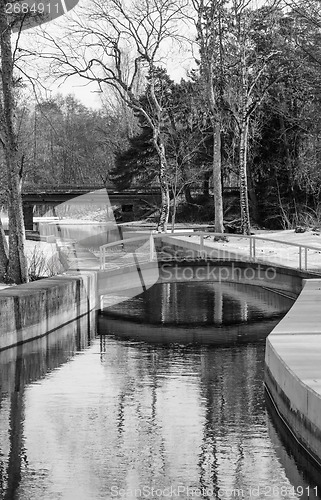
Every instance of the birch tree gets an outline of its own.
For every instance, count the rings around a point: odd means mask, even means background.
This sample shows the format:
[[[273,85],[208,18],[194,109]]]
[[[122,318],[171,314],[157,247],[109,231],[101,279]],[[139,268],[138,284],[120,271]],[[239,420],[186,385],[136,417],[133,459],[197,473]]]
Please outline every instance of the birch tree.
[[[255,42],[256,29],[267,27],[270,32],[275,32],[275,22],[273,6],[256,10],[250,9],[248,0],[234,0],[231,9],[228,14],[229,34],[226,41],[226,51],[229,55],[225,62],[225,73],[228,84],[225,88],[225,104],[235,120],[239,143],[239,177],[241,221],[241,233],[250,235],[250,216],[248,194],[248,154],[250,121],[255,112],[265,99],[267,92],[276,82],[282,72],[282,68],[272,76],[269,72],[269,64],[277,57],[279,52],[273,47],[261,53]]]
[[[233,0],[229,3],[225,0],[192,0],[198,14],[197,23],[197,39],[200,57],[199,63],[201,79],[204,83],[206,98],[213,129],[213,171],[215,210],[215,223],[216,231],[223,226],[223,218],[221,178],[221,134],[227,114],[233,116],[236,134],[238,138],[238,159],[240,196],[241,230],[244,234],[250,234],[250,216],[248,196],[248,157],[249,135],[251,119],[257,109],[263,101],[270,86],[274,84],[269,77],[268,71],[270,61],[277,55],[277,51],[273,50],[263,53],[257,48],[255,40],[255,27],[260,26],[258,20],[268,18],[271,31],[274,26],[273,5],[254,10],[251,5],[251,0]]]
[[[69,45],[63,40],[58,40],[47,33],[43,35],[50,47],[50,52],[41,54],[51,60],[51,72],[58,76],[68,77],[77,75],[90,82],[96,82],[103,91],[109,86],[116,90],[129,107],[143,116],[153,131],[153,142],[158,155],[159,165],[159,182],[161,190],[161,211],[158,226],[159,231],[166,231],[169,213],[169,193],[167,173],[168,165],[162,127],[164,116],[164,111],[158,98],[155,87],[157,79],[157,68],[162,62],[162,57],[166,56],[172,40],[180,38],[178,26],[184,19],[183,12],[186,5],[185,0],[138,0],[134,2],[118,0],[93,0],[89,8],[85,10],[71,23]],[[148,97],[148,107],[144,106],[139,98],[138,90],[141,86],[142,77],[145,79],[144,91]]]

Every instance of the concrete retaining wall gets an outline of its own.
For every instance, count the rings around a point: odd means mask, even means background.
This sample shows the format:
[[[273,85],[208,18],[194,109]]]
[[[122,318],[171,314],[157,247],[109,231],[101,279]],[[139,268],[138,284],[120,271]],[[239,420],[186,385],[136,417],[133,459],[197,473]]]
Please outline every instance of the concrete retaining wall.
[[[293,297],[297,297],[300,293],[302,289],[302,279],[306,278],[309,274],[280,267],[247,262],[234,262],[230,260],[205,261],[189,262],[188,260],[172,264],[162,262],[160,268],[160,281],[168,282],[171,281],[209,281],[234,282],[248,284],[255,286],[260,286],[285,292]],[[185,268],[188,267],[188,272]]]
[[[321,279],[312,279],[304,281],[304,287],[298,299],[288,313],[274,329],[267,339],[265,360],[266,366],[265,383],[271,398],[279,413],[297,440],[301,443],[317,462],[321,465],[321,306]]]
[[[74,272],[30,283],[4,289],[0,293],[0,350],[40,337],[88,313],[97,307],[97,272],[83,271],[80,273]]]
[[[143,292],[143,287],[148,288],[157,282],[208,281],[232,282],[248,284],[277,290],[295,298],[299,295],[302,289],[302,280],[310,275],[303,272],[251,263],[224,261],[205,261],[199,260],[195,262],[187,261],[175,262],[164,261],[149,263],[141,263],[139,274],[135,265],[108,271],[98,271],[98,295],[103,295],[107,293],[116,293],[136,288],[136,294]]]

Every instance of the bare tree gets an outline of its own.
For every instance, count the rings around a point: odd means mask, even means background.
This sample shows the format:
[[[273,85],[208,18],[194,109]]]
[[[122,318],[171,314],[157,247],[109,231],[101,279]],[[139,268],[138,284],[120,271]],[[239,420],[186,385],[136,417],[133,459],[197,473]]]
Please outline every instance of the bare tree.
[[[222,126],[221,107],[221,93],[220,85],[217,85],[217,76],[221,77],[220,70],[221,47],[222,35],[221,16],[224,0],[193,0],[193,4],[197,14],[196,29],[197,27],[197,41],[199,49],[200,59],[200,67],[201,81],[203,82],[208,109],[213,131],[213,186],[214,192],[215,228],[215,232],[220,233],[224,233],[223,218],[223,207],[221,161],[221,130]]]
[[[51,60],[51,71],[54,75],[67,77],[77,75],[89,81],[98,83],[101,89],[106,85],[115,89],[130,108],[143,116],[153,131],[153,139],[159,160],[159,178],[162,202],[158,230],[165,231],[167,226],[169,211],[169,191],[167,174],[168,166],[162,131],[164,112],[156,93],[157,67],[162,64],[162,59],[170,49],[170,44],[174,39],[179,40],[179,25],[184,19],[183,13],[187,0],[137,0],[133,2],[118,0],[92,0],[90,7],[82,12],[80,16],[71,20],[70,36],[59,40],[45,32],[43,35],[50,47],[50,51],[41,55]],[[147,107],[139,98],[139,90],[143,76],[145,80],[144,90],[148,97]]]
[[[24,252],[24,240],[25,236],[21,192],[21,176],[22,164],[19,157],[17,133],[15,117],[15,102],[13,73],[14,65],[14,52],[11,45],[11,29],[10,22],[6,9],[6,1],[0,0],[0,37],[1,59],[1,77],[2,89],[0,101],[0,141],[3,147],[7,173],[8,201],[9,225],[9,259],[7,273],[8,280],[17,283],[22,283],[28,281],[27,264]],[[2,252],[4,248],[0,248]]]

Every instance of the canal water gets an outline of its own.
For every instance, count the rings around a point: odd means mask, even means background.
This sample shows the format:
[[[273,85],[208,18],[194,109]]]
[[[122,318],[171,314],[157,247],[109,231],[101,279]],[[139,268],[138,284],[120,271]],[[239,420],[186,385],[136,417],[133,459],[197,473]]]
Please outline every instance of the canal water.
[[[144,294],[112,308],[96,322],[93,316],[85,317],[41,339],[0,353],[1,386],[0,393],[0,499],[10,500],[97,500],[147,498],[218,499],[320,499],[320,472],[306,460],[277,420],[263,390],[265,337],[293,303],[292,299],[262,288],[239,285],[200,283],[157,284]]]

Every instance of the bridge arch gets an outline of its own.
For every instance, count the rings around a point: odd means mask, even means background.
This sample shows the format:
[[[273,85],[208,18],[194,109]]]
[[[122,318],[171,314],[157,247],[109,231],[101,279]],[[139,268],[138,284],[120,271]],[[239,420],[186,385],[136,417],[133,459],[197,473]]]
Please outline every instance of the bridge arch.
[[[178,262],[160,261],[156,270],[155,263],[147,262],[139,265],[139,272],[137,272],[137,266],[133,265],[122,268],[98,271],[98,295],[101,296],[114,293],[126,295],[132,290],[139,294],[156,282],[162,283],[190,281],[214,281],[242,283],[250,284],[254,286],[260,286],[286,293],[294,298],[298,296],[302,289],[302,280],[313,276],[308,272],[273,266],[265,265],[260,263],[240,262],[227,260],[219,261],[198,260],[192,261],[182,260]],[[157,280],[154,273],[158,273]]]

